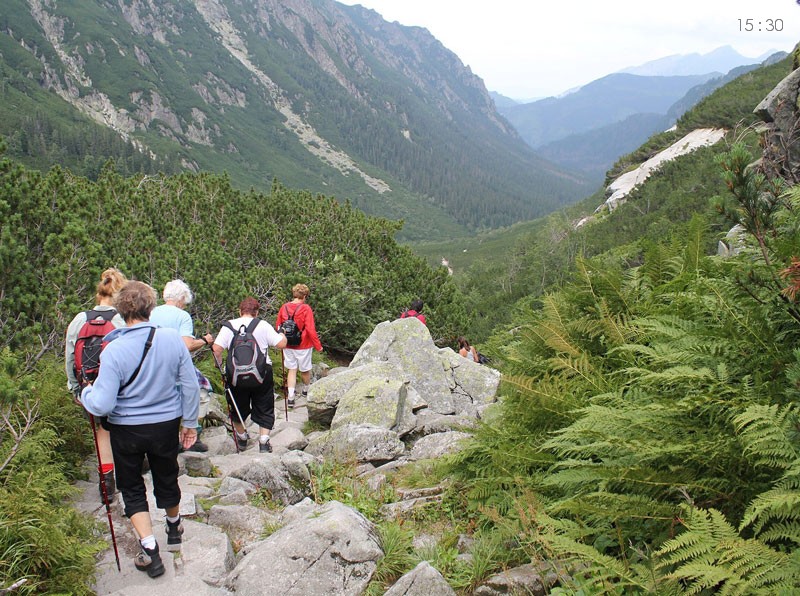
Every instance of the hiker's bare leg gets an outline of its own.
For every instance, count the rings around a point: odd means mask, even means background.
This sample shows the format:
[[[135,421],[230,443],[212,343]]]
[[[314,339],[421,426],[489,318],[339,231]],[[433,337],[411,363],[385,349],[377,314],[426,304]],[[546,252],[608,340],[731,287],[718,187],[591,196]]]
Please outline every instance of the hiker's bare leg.
[[[97,436],[98,448],[100,456],[100,464],[113,464],[113,458],[110,439],[110,432],[98,425],[97,432]]]

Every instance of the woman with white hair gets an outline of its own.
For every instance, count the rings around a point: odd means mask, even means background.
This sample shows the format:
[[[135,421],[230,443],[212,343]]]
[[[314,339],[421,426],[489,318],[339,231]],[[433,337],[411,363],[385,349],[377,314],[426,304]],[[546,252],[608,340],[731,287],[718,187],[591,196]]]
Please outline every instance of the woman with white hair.
[[[210,333],[198,338],[194,337],[194,325],[190,315],[185,309],[193,300],[193,293],[185,282],[179,279],[175,279],[166,283],[163,292],[165,304],[155,307],[150,316],[150,322],[159,327],[174,329],[178,331],[190,353],[194,352],[214,342],[214,338]],[[202,373],[196,369],[196,373],[201,387],[199,421],[198,426],[198,440],[192,445],[190,451],[204,452],[208,450],[207,445],[199,440],[199,436],[202,431],[202,420],[207,414],[210,402],[210,391],[211,385]]]

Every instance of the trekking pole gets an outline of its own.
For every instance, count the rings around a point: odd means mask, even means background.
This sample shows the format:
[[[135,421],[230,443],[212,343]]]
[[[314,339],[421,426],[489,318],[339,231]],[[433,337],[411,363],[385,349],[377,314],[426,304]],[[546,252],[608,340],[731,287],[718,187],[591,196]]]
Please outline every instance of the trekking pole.
[[[95,420],[93,415],[89,412],[89,418],[92,429],[98,462],[98,470],[103,501],[106,509],[107,517],[113,545],[118,571],[121,572],[121,568],[119,554],[111,514],[109,498],[105,481],[103,476],[97,432],[95,425]]]
[[[282,371],[282,389],[284,397],[285,419],[288,423],[288,392],[286,379],[286,375],[284,363],[284,350],[280,348]]]
[[[235,409],[242,425],[244,426],[244,421],[239,410],[222,368],[215,354],[212,351],[212,358],[218,371],[220,373],[223,385],[226,395],[226,400],[228,408],[229,419],[231,423],[231,431],[237,455],[240,453],[239,443],[236,435],[236,431],[231,409],[231,402]]]

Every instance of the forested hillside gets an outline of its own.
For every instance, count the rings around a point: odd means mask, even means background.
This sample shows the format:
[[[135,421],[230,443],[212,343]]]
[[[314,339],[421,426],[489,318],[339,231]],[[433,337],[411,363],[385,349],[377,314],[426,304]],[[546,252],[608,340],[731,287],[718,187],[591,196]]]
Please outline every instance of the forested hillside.
[[[0,232],[2,239],[0,286],[3,343],[16,350],[58,351],[67,322],[92,299],[97,276],[106,266],[116,266],[129,276],[159,287],[177,275],[196,287],[195,318],[203,328],[213,330],[249,293],[259,299],[270,317],[291,294],[290,288],[301,281],[312,288],[311,300],[324,346],[335,351],[354,352],[376,323],[394,316],[415,297],[421,297],[428,306],[433,336],[449,342],[468,321],[456,288],[443,269],[433,270],[392,238],[400,224],[370,217],[331,198],[274,186],[269,194],[235,191],[227,177],[210,174],[188,174],[124,178],[114,173],[112,165],[94,182],[56,167],[44,176],[3,159],[0,165]]]
[[[729,145],[684,156],[640,187],[636,197],[576,238],[567,231],[562,239],[580,253],[574,275],[540,294],[533,293],[516,303],[513,323],[498,331],[491,343],[504,374],[502,406],[478,433],[470,448],[455,458],[447,473],[455,476],[451,508],[475,512],[478,540],[496,539],[496,567],[533,563],[534,568],[557,569],[559,588],[567,593],[606,594],[686,593],[791,594],[800,589],[800,411],[797,406],[800,371],[800,308],[797,303],[800,207],[798,147],[796,136],[800,71],[794,70],[762,114],[771,124],[759,133],[735,131]],[[681,121],[685,125],[739,121],[740,102],[755,94],[748,113],[772,88],[755,93],[756,82],[790,73],[786,60],[775,69],[754,73],[719,91]],[[736,255],[716,256],[715,241],[736,223],[742,231],[730,244]]]
[[[0,8],[0,134],[8,138],[10,155],[30,167],[70,166],[77,174],[96,176],[105,158],[116,157],[121,173],[199,171],[229,173],[233,186],[268,191],[275,178],[288,186],[337,197],[370,214],[407,222],[398,234],[405,238],[450,237],[537,217],[582,198],[592,191],[583,180],[536,156],[497,112],[481,80],[426,30],[387,22],[373,11],[323,0],[265,0],[192,2],[66,3],[8,0]]]
[[[616,249],[636,263],[646,246],[686,236],[688,223],[695,214],[702,214],[708,223],[703,235],[706,251],[711,251],[730,227],[715,207],[713,199],[725,192],[726,188],[715,160],[735,139],[743,143],[755,154],[759,149],[759,137],[751,126],[759,119],[752,110],[789,71],[792,60],[786,58],[778,63],[748,72],[713,92],[680,119],[675,130],[655,135],[633,152],[620,158],[606,176],[606,185],[625,172],[636,167],[695,128],[720,127],[730,131],[724,142],[697,151],[669,163],[629,195],[627,202],[608,216],[595,217],[591,224],[576,228],[576,223],[593,212],[605,199],[603,191],[541,221],[517,226],[502,234],[485,236],[468,244],[461,242],[433,245],[419,252],[431,255],[430,262],[440,255],[453,259],[457,279],[467,297],[468,310],[477,315],[471,333],[474,338],[484,340],[500,322],[511,322],[514,311],[510,306],[523,297],[539,296],[554,284],[570,277],[577,256],[590,257]],[[481,252],[481,242],[491,243],[496,236],[502,237],[504,249]],[[465,263],[461,250],[467,250],[470,257]],[[494,257],[499,251],[504,255],[502,261]],[[470,267],[465,272],[462,263]]]

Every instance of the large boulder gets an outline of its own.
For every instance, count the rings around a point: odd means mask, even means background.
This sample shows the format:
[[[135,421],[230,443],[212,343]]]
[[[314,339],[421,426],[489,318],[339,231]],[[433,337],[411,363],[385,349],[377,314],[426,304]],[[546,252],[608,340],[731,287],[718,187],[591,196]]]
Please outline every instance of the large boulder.
[[[800,68],[797,68],[784,78],[753,111],[766,123],[763,138],[763,158],[758,162],[759,166],[769,177],[780,176],[792,184],[800,184],[800,145],[797,141],[798,122],[800,122]],[[800,43],[795,49],[795,56],[800,50]]]
[[[341,398],[356,384],[366,377],[383,378],[389,378],[392,371],[391,365],[387,363],[375,363],[371,366],[360,368],[351,368],[337,369],[337,374],[331,374],[309,386],[307,400],[308,420],[329,428]]]
[[[238,550],[244,545],[260,538],[267,524],[277,524],[277,515],[271,515],[266,511],[250,505],[215,505],[209,511],[208,524],[222,529],[228,536],[234,547]]]
[[[456,403],[462,403],[466,406],[461,410],[457,409],[457,413],[473,413],[476,409],[496,401],[496,395],[500,380],[500,373],[496,369],[476,363],[470,359],[461,356],[449,348],[443,348],[439,353],[441,358],[445,365],[445,370],[451,385],[451,390],[454,395],[464,397]]]
[[[382,427],[397,432],[400,438],[415,429],[415,416],[407,399],[409,391],[408,384],[398,380],[394,380],[384,377],[366,377],[356,383],[341,397],[331,424],[331,430],[350,424],[360,425],[365,424]]]
[[[375,462],[382,463],[396,459],[404,454],[406,450],[405,446],[396,432],[380,427],[368,425],[356,425],[348,424],[327,432],[310,437],[310,441],[306,449],[307,453],[341,462],[356,461],[360,463],[369,462]]]
[[[462,442],[472,436],[464,432],[454,431],[437,433],[424,436],[414,443],[413,447],[410,454],[410,459],[414,460],[437,459],[445,455],[458,451]]]
[[[306,496],[303,491],[305,487],[304,479],[294,476],[281,461],[281,456],[274,454],[263,454],[259,457],[243,458],[239,467],[230,472],[230,476],[254,485],[260,489],[266,489],[273,499],[286,505],[299,502]]]
[[[383,555],[373,524],[358,512],[336,501],[313,507],[307,515],[299,515],[265,540],[254,545],[229,575],[225,585],[239,596],[260,595],[267,593],[289,596],[357,596],[363,593],[376,568],[377,560]]]
[[[377,325],[370,336],[361,347],[350,364],[350,368],[357,368],[376,363],[388,363],[390,378],[409,382],[416,390],[432,410],[444,414],[452,414],[456,412],[451,391],[451,384],[447,374],[447,368],[439,356],[439,350],[434,343],[426,326],[413,316],[409,318],[383,322]]]

